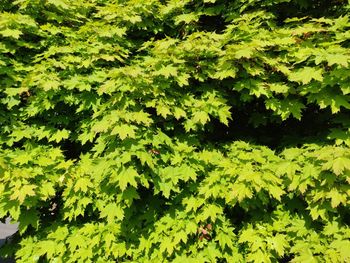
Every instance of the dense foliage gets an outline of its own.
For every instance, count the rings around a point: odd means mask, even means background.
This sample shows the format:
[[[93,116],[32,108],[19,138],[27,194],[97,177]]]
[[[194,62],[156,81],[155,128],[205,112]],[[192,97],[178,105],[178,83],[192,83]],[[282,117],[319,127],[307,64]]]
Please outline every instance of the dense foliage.
[[[15,255],[17,262],[315,262],[350,262],[350,256],[350,26],[350,3],[343,0],[168,0],[0,0],[0,218],[12,217],[13,221],[20,221],[19,232],[1,251],[2,255]]]

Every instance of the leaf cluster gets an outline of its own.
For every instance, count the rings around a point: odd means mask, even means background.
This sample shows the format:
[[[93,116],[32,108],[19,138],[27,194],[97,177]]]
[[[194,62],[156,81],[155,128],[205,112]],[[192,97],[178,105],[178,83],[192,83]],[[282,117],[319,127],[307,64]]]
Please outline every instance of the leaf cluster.
[[[232,1],[218,0],[122,1],[100,0],[18,0],[0,2],[0,220],[9,217],[19,222],[19,231],[12,244],[2,247],[0,253],[5,256],[15,255],[17,262],[317,262],[350,262],[349,246],[350,162],[350,73],[350,5],[342,0],[323,1],[317,0],[244,0]]]

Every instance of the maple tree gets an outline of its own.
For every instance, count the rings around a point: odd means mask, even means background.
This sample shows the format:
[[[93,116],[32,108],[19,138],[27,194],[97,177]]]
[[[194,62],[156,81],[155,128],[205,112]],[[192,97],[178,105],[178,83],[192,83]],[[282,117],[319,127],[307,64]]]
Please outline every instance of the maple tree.
[[[350,2],[343,0],[236,0],[168,0],[128,0],[2,0],[0,6],[0,220],[10,217],[19,224],[19,230],[10,243],[0,249],[0,256],[14,256],[17,262],[296,262],[350,262],[350,230],[349,226],[350,176]]]

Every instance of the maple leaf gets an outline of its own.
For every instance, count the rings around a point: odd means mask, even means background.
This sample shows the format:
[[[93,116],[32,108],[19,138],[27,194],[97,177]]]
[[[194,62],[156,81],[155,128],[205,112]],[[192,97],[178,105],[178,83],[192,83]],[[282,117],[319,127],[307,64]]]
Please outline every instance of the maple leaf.
[[[31,161],[33,157],[28,154],[24,153],[23,153],[19,155],[14,158],[14,162],[15,162],[19,164],[25,164],[30,162],[28,161]]]
[[[211,221],[215,221],[218,216],[223,213],[222,207],[219,206],[214,204],[211,204],[203,208],[203,211],[200,217],[203,220],[201,221],[205,221],[209,219],[210,217]]]
[[[189,23],[198,21],[199,17],[198,15],[193,13],[188,13],[190,14],[186,14],[178,15],[175,19],[175,24],[177,25],[181,23],[182,22],[186,23],[184,24],[189,24]]]
[[[280,93],[284,94],[285,93],[289,93],[287,92],[291,89],[288,85],[280,83],[269,83],[268,86],[270,90],[276,93]]]
[[[159,188],[162,193],[163,196],[168,199],[170,196],[171,191],[174,190],[175,190],[174,187],[173,183],[170,181],[166,181],[168,182],[163,182],[159,183]]]
[[[127,137],[134,138],[135,138],[136,135],[135,132],[136,127],[133,125],[121,124],[116,126],[112,129],[111,134],[112,135],[118,134],[120,138],[121,139],[123,140],[127,138]]]
[[[134,15],[132,16],[128,16],[127,15],[126,20],[132,22],[130,23],[134,24],[138,22],[141,22],[142,21],[142,17],[138,15]]]
[[[161,117],[166,118],[168,114],[169,116],[171,113],[170,107],[167,106],[163,104],[164,105],[159,105],[156,107],[157,113],[157,114],[163,116]]]
[[[185,117],[187,116],[186,112],[182,109],[178,107],[175,107],[174,110],[173,115],[174,113],[174,117],[177,119],[180,119],[181,117]]]
[[[135,188],[133,187],[127,187],[123,192],[122,198],[125,200],[128,205],[131,205],[134,200],[139,199],[140,199],[140,197]]]
[[[61,130],[59,130],[53,133],[53,134],[49,139],[49,141],[54,141],[59,142],[63,140],[64,139],[68,139],[69,137],[70,131],[69,131],[65,129]]]
[[[38,187],[35,185],[24,185],[18,189],[14,190],[14,191],[10,198],[13,200],[17,199],[21,204],[22,204],[27,196],[35,196],[36,194],[34,190],[35,189]]]
[[[344,84],[343,82],[340,86],[340,88],[344,95],[346,95],[350,93],[350,83],[346,82]]]
[[[27,227],[31,226],[37,229],[38,229],[39,223],[39,217],[37,211],[33,209],[28,209],[24,215],[23,213],[19,216],[19,220],[20,224],[18,225],[19,231],[21,234],[26,232],[25,231],[29,228]]]
[[[208,113],[207,113],[204,111],[198,111],[193,114],[193,121],[196,123],[202,123],[200,124],[205,125],[210,119]]]
[[[310,67],[305,67],[293,72],[292,71],[289,75],[289,80],[301,83],[305,85],[311,82],[311,80],[316,80],[321,82],[323,79],[322,73],[323,73],[322,69],[317,69]]]
[[[46,182],[41,185],[40,192],[43,197],[43,199],[47,199],[48,197],[53,196],[55,195],[55,191],[54,184],[50,182]]]
[[[254,49],[252,48],[246,47],[242,47],[242,48],[235,52],[235,58],[238,59],[245,58],[249,58],[253,55],[254,51]]]
[[[163,243],[162,241],[159,248],[160,252],[167,252],[168,256],[171,256],[173,254],[174,250],[174,248],[175,244],[173,242],[171,237],[166,237],[165,239],[164,237]]]
[[[251,242],[255,241],[255,233],[253,229],[249,228],[244,230],[243,230],[239,236],[238,242],[241,243],[247,242],[251,243]]]
[[[188,81],[190,77],[190,75],[186,74],[179,74],[176,76],[176,80],[179,86],[181,87],[189,85],[189,82]]]
[[[269,239],[268,242],[270,242],[273,249],[277,252],[279,256],[283,256],[285,253],[285,248],[287,248],[289,244],[288,243],[286,236],[281,234],[277,234],[277,235]]]
[[[18,38],[23,34],[22,31],[21,31],[17,29],[13,29],[7,28],[5,29],[0,31],[0,34],[5,37],[11,37],[16,39],[20,39]]]
[[[137,187],[137,183],[135,179],[139,177],[139,175],[136,170],[131,167],[128,167],[128,168],[122,171],[118,176],[118,183],[121,190],[124,191],[129,184],[135,187]]]
[[[54,90],[59,88],[60,84],[60,82],[56,80],[52,79],[45,81],[44,84],[42,84],[43,89],[46,91],[48,91],[52,89]]]
[[[156,72],[157,75],[161,75],[167,78],[169,78],[171,76],[175,77],[176,75],[177,77],[178,71],[177,73],[177,68],[171,65],[166,65],[168,66],[164,66]]]
[[[92,181],[87,178],[83,177],[84,178],[79,178],[76,182],[74,186],[74,191],[76,192],[80,191],[85,192],[87,192],[88,189],[93,187]]]
[[[327,197],[331,199],[331,205],[334,209],[335,208],[341,204],[346,204],[347,199],[346,194],[343,194],[339,193],[337,189],[332,189],[327,195]]]
[[[78,248],[85,245],[83,244],[86,244],[86,240],[85,239],[81,234],[75,233],[75,234],[68,237],[67,240],[68,245],[71,250],[73,251]]]
[[[232,249],[234,246],[234,240],[232,240],[230,236],[229,236],[225,233],[220,232],[217,236],[216,238],[218,241],[222,249],[225,249],[226,245],[227,247]]]
[[[53,256],[56,252],[57,244],[52,240],[44,240],[46,241],[41,241],[38,245],[38,250],[37,250],[39,255],[42,255],[46,254],[48,258],[52,258]]]
[[[342,65],[340,66],[348,67],[350,59],[350,57],[345,55],[346,54],[327,54],[326,59],[327,61],[329,66],[331,66],[335,64]]]
[[[253,193],[245,184],[235,184],[232,188],[233,193],[231,194],[236,198],[237,198],[239,202],[240,202],[247,197],[252,199]]]
[[[270,194],[279,201],[281,201],[281,196],[285,193],[283,189],[282,190],[280,186],[277,186],[269,185],[268,188]]]
[[[109,203],[102,209],[101,210],[100,218],[106,218],[109,225],[115,223],[115,220],[122,220],[124,217],[124,210],[119,206],[115,203]]]
[[[343,157],[339,157],[333,161],[332,168],[333,172],[337,175],[338,175],[342,174],[345,169],[350,170],[350,159],[348,158]]]

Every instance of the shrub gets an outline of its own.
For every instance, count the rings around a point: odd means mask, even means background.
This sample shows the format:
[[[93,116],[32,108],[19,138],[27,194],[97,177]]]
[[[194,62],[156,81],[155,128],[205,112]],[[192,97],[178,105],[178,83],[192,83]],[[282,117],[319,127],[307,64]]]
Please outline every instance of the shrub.
[[[234,1],[216,0],[125,1],[113,0],[3,0],[0,4],[0,122],[0,218],[10,217],[19,223],[19,232],[11,244],[2,248],[2,255],[15,255],[17,262],[342,262],[350,261],[350,231],[349,227],[350,179],[350,36],[349,3],[342,0],[238,0]]]

